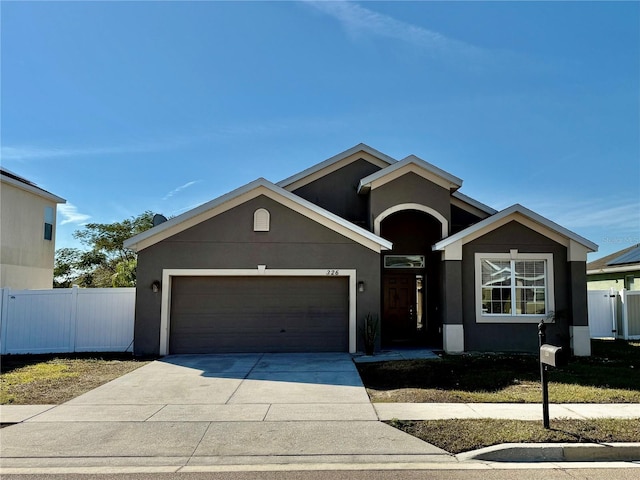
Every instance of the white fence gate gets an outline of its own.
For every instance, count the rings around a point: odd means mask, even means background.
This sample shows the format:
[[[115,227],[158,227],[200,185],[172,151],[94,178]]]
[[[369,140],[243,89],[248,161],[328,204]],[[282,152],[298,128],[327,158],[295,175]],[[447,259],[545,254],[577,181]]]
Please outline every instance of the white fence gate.
[[[640,291],[631,291],[621,290],[617,300],[617,319],[619,335],[623,338],[636,340],[640,338]]]
[[[588,290],[588,309],[590,334],[591,338],[609,338],[640,339],[640,291],[612,290]]]
[[[69,289],[31,290],[12,291],[7,288],[1,289],[0,344],[0,354],[23,354],[81,352],[131,351],[133,343],[135,296],[135,288],[82,289],[74,287]]]

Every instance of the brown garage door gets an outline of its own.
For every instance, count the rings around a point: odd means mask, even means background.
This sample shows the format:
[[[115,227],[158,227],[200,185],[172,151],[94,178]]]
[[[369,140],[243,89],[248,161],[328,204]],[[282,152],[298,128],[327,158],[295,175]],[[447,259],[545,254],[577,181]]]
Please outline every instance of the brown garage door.
[[[348,279],[343,277],[266,277],[174,277],[172,282],[169,353],[289,352],[348,351]]]

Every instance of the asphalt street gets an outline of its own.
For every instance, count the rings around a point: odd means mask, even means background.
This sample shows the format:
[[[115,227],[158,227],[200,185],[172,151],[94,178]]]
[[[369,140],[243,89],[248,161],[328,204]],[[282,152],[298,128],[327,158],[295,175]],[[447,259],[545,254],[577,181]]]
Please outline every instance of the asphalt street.
[[[96,475],[86,474],[44,475],[2,475],[2,480],[147,480],[426,480],[563,480],[638,480],[638,468],[539,468],[529,468],[511,468],[495,470],[482,469],[446,470],[408,470],[302,471],[238,472],[167,473],[117,474],[100,474]]]

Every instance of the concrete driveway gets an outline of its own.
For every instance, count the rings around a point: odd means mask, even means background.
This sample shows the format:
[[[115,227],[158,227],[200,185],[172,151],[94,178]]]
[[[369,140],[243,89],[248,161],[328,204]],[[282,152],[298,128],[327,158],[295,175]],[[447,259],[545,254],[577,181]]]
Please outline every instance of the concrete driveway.
[[[3,467],[87,465],[163,465],[182,466],[195,465],[328,462],[451,461],[451,457],[445,452],[378,421],[350,354],[314,354],[181,355],[165,357],[72,400],[33,417],[24,422],[1,430]]]
[[[38,416],[31,421],[235,421],[332,420],[374,420],[378,419],[349,354],[329,353],[325,354],[246,354],[224,355],[183,355],[169,356],[149,364]]]

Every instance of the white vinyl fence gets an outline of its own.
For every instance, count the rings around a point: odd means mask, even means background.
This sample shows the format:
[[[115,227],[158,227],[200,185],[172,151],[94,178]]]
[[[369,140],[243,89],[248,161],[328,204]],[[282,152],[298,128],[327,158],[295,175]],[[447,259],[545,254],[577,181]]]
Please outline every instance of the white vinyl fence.
[[[640,291],[612,290],[588,290],[588,305],[589,325],[591,338],[607,338],[640,339]]]
[[[7,354],[86,352],[131,351],[133,343],[135,296],[135,288],[82,289],[75,287],[68,289],[32,290],[13,291],[7,288],[1,289],[0,320],[0,353]]]

